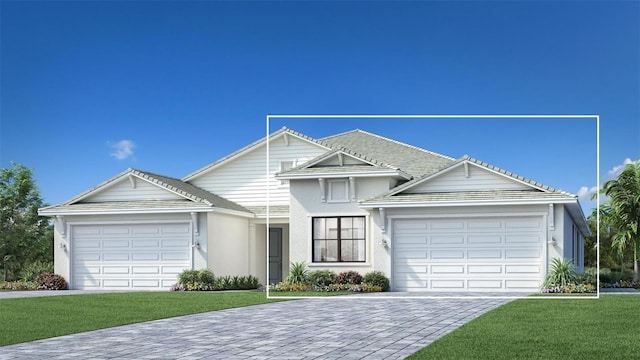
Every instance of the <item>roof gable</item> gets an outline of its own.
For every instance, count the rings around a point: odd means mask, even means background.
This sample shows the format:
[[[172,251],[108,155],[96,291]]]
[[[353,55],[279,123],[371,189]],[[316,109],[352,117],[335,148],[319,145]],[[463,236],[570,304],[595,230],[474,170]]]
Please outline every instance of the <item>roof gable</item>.
[[[230,162],[266,145],[267,137],[264,137],[218,160],[186,176],[181,180],[185,181],[193,181]],[[268,136],[269,141],[272,142],[280,139],[288,144],[291,138],[298,139],[308,143],[310,143],[329,151],[329,147],[308,136],[285,127],[284,127]]]
[[[179,195],[174,192],[169,191],[161,186],[152,182],[142,179],[135,175],[131,174],[122,176],[108,184],[102,188],[98,189],[79,201],[85,203],[92,203],[116,201],[133,201],[156,200],[184,200],[184,197]]]
[[[177,179],[130,168],[87,191],[67,201],[60,205],[67,206],[78,204],[126,202],[162,201],[171,200],[181,200],[209,207],[216,207],[228,210],[250,213],[247,209],[233,202]]]
[[[438,193],[453,192],[476,191],[517,190],[532,190],[531,186],[523,182],[492,171],[486,168],[473,163],[461,162],[435,174],[424,181],[409,188],[403,191],[403,193]]]
[[[499,191],[503,190],[522,191],[537,191],[547,193],[555,193],[570,197],[575,197],[575,195],[564,191],[555,189],[548,186],[465,155],[453,164],[434,173],[425,175],[395,188],[383,196],[389,196],[399,194],[415,194],[422,193],[480,191]]]

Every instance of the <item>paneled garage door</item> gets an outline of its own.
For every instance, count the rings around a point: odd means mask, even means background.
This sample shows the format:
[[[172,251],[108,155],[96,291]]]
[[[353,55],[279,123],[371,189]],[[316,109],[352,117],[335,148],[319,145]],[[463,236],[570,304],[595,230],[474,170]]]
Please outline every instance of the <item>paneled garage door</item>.
[[[143,290],[166,289],[176,282],[178,273],[190,267],[191,237],[191,226],[187,223],[173,223],[169,224],[129,224],[107,225],[72,225],[72,249],[73,253],[72,282],[71,286],[76,289],[128,290],[130,289]]]
[[[410,219],[394,221],[392,244],[394,261],[393,270],[394,290],[399,291],[537,291],[543,280],[544,221],[542,216],[523,217],[461,218],[431,219]]]

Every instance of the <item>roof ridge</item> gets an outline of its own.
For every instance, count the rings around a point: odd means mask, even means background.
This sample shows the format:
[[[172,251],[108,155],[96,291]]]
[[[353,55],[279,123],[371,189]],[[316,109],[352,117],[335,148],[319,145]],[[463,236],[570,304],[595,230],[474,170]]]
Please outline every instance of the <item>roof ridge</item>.
[[[452,157],[442,154],[429,150],[413,145],[409,144],[393,139],[363,130],[359,129],[357,129],[353,131],[356,131],[361,132],[365,134],[369,135],[388,141],[404,146],[425,152],[430,154],[433,155],[445,158],[449,160],[451,160],[455,161],[456,159]]]

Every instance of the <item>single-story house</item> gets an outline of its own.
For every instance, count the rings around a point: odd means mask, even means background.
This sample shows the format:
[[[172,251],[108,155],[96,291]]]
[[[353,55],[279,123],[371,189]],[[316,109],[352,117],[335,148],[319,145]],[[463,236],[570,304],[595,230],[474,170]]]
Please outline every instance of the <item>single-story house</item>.
[[[290,262],[306,262],[310,269],[355,270],[362,274],[375,270],[384,272],[391,280],[392,291],[537,291],[553,258],[572,258],[579,272],[583,270],[584,238],[590,232],[576,195],[552,188],[467,156],[456,159],[358,129],[317,140],[285,127],[180,179],[131,168],[65,202],[40,209],[40,214],[55,218],[55,271],[69,280],[72,289],[166,289],[176,282],[177,274],[185,269],[211,268],[216,275],[255,275],[263,284],[276,283],[286,277]]]

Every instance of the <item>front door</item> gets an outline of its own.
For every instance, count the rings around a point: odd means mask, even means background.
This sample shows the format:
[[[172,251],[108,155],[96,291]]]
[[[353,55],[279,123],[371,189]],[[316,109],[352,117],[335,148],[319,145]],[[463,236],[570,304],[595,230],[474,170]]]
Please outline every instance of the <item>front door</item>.
[[[274,284],[278,283],[282,281],[282,228],[269,228],[269,281],[268,279],[269,284]]]

